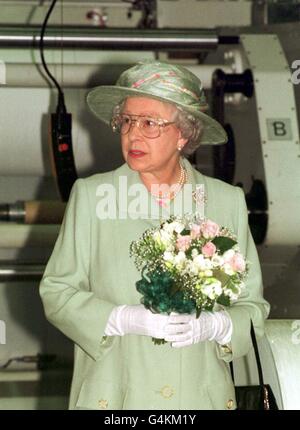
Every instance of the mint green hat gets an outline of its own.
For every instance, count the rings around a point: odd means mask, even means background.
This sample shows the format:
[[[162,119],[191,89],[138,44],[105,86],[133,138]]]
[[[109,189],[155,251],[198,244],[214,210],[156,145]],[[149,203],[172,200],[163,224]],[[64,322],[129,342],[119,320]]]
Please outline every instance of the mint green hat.
[[[227,142],[227,135],[221,124],[205,113],[208,107],[201,82],[198,77],[182,66],[152,60],[139,63],[123,72],[114,86],[98,86],[89,92],[87,98],[87,102],[92,112],[101,120],[110,125],[114,107],[127,97],[137,96],[146,97],[150,97],[164,102],[168,102],[176,105],[202,121],[204,128],[200,138],[201,144],[219,144]]]

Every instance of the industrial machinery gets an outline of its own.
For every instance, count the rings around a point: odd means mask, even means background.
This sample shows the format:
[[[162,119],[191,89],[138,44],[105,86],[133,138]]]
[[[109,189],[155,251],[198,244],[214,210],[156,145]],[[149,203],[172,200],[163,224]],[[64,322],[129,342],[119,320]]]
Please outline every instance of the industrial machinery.
[[[258,342],[266,381],[271,384],[279,406],[283,409],[300,409],[300,348],[300,146],[299,133],[300,75],[299,40],[300,2],[295,1],[165,0],[58,1],[41,36],[42,25],[52,2],[0,0],[0,331],[0,409],[66,409],[73,359],[72,343],[46,322],[37,289],[40,279],[55,242],[71,187],[76,178],[110,170],[122,164],[122,155],[115,136],[88,111],[85,99],[90,88],[102,84],[114,84],[120,72],[141,59],[159,59],[184,65],[200,77],[204,85],[213,117],[223,124],[230,138],[227,145],[201,147],[190,161],[203,173],[242,187],[246,195],[251,230],[257,246],[263,274],[265,298],[271,303],[271,313],[266,325],[266,335]],[[252,351],[235,364],[239,383],[257,382]],[[45,71],[41,58],[42,37],[45,63],[59,90]],[[64,93],[65,108],[56,108],[60,90]]]

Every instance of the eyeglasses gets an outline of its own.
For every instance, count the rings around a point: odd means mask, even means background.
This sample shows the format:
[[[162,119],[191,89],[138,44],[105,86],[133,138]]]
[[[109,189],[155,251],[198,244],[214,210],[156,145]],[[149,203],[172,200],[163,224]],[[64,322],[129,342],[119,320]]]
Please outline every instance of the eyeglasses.
[[[136,124],[139,129],[144,137],[151,138],[158,138],[161,134],[161,129],[169,125],[175,123],[166,120],[160,119],[154,119],[150,117],[146,116],[133,115],[125,114],[120,114],[112,118],[111,124],[113,131],[116,131],[123,135],[127,134],[130,130],[133,124]]]

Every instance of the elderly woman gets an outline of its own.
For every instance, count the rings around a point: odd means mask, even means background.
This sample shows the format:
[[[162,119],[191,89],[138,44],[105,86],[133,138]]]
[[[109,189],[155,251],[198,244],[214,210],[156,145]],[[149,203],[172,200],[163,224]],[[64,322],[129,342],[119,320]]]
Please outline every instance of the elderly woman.
[[[218,144],[226,141],[226,134],[220,124],[205,114],[206,102],[200,80],[185,68],[155,61],[141,63],[123,72],[115,86],[99,86],[88,94],[88,104],[96,115],[120,133],[124,164],[116,170],[75,181],[58,238],[40,285],[40,292],[48,319],[75,343],[75,359],[70,401],[70,409],[232,409],[236,407],[235,394],[228,363],[233,359],[246,355],[251,345],[250,330],[251,318],[258,335],[263,335],[264,321],[270,308],[262,296],[262,278],[256,249],[248,227],[247,210],[244,195],[241,189],[202,174],[194,169],[182,154],[190,154],[202,143]],[[251,264],[244,295],[230,307],[213,312],[202,312],[199,318],[192,314],[156,314],[146,309],[141,303],[141,296],[134,285],[141,277],[129,255],[130,242],[139,238],[147,228],[158,225],[160,217],[167,217],[174,209],[176,202],[189,185],[195,211],[197,202],[196,187],[200,184],[204,185],[206,196],[205,216],[235,232],[241,251]],[[144,200],[139,208],[132,192],[138,184],[147,203],[155,204],[160,212],[158,217],[152,217]],[[152,337],[166,339],[164,345],[154,345]],[[106,205],[101,200],[108,191],[110,195]],[[164,191],[155,186],[165,185]],[[128,191],[124,205],[124,191]]]

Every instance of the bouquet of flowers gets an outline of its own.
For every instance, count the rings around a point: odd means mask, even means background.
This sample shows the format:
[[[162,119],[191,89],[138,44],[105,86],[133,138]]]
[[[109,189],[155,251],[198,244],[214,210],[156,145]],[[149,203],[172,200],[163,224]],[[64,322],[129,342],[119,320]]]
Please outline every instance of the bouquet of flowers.
[[[156,313],[195,313],[198,318],[202,310],[212,311],[217,305],[228,306],[238,299],[244,286],[244,282],[248,272],[249,264],[240,252],[235,235],[228,229],[220,226],[211,220],[207,219],[198,220],[193,217],[176,217],[172,216],[157,227],[145,231],[140,239],[131,243],[130,254],[134,258],[137,269],[141,271],[142,279],[136,283],[137,290],[143,295],[141,301],[146,308]]]

